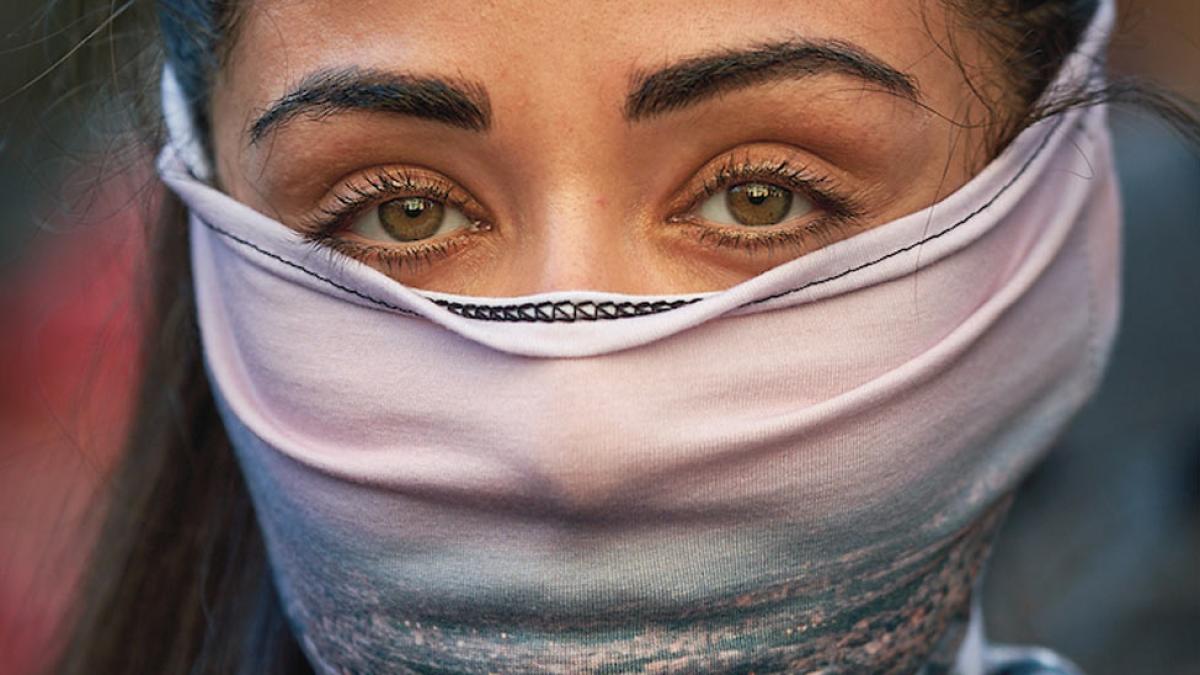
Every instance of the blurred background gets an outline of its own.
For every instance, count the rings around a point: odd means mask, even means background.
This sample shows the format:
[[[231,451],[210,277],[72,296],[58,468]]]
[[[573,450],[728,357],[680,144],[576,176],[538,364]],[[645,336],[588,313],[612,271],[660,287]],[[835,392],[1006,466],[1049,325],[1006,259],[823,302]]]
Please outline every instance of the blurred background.
[[[99,75],[97,81],[137,81],[153,51],[136,15],[154,3],[101,1],[76,24],[55,23],[46,0],[3,0],[0,9],[0,168],[0,675],[24,675],[40,664],[87,547],[92,493],[118,454],[131,404],[146,286],[142,244],[157,190],[149,164],[153,144],[129,133],[129,110],[144,110],[141,98],[65,87],[77,67]],[[1126,217],[1125,298],[1122,332],[1104,385],[1039,470],[1027,479],[998,543],[982,592],[987,631],[994,641],[1047,645],[1075,659],[1089,674],[1200,674],[1200,155],[1154,118],[1130,110],[1113,114]],[[1200,0],[1119,0],[1122,23],[1111,53],[1115,72],[1149,78],[1200,102]],[[87,34],[99,46],[55,66]]]
[[[1186,147],[1156,119],[1120,109],[1111,118],[1124,202],[1125,270],[1122,327],[1105,382],[1037,472],[1028,478],[1001,534],[985,581],[983,606],[991,639],[1048,645],[1077,661],[1090,675],[1145,674],[1200,675],[1200,150]],[[1123,18],[1110,56],[1116,73],[1151,78],[1200,102],[1200,0],[1117,1]]]

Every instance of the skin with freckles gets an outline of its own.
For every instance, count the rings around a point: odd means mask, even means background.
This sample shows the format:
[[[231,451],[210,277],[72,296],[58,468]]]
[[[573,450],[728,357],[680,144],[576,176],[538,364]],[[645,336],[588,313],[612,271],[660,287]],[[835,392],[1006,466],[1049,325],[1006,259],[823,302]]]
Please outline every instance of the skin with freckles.
[[[483,296],[514,296],[548,291],[585,289],[637,294],[687,293],[725,288],[799,256],[931,205],[960,186],[985,162],[989,128],[976,122],[984,108],[953,58],[982,69],[989,66],[980,43],[953,23],[939,2],[920,0],[821,0],[731,3],[716,0],[496,2],[367,0],[349,5],[331,0],[258,0],[245,8],[225,66],[214,83],[211,113],[218,180],[226,192],[339,254],[352,256],[415,288]]]

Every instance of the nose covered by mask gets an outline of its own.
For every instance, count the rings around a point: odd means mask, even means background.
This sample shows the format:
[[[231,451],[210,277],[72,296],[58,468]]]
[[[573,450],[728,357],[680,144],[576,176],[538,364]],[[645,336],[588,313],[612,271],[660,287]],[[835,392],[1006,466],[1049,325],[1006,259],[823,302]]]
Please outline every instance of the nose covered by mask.
[[[932,207],[798,258],[723,292],[647,298],[581,290],[512,298],[461,297],[411,290],[368,267],[309,245],[295,232],[208,186],[201,157],[191,150],[179,95],[168,71],[165,102],[174,142],[160,156],[161,176],[190,208],[192,263],[206,367],[257,511],[283,605],[304,650],[319,672],[631,672],[912,671],[944,657],[948,627],[962,615],[1006,497],[1095,388],[1113,338],[1118,306],[1118,203],[1104,108],[1076,110],[1032,126],[966,186]],[[1087,77],[1112,15],[1107,2],[1080,51],[1060,75],[1060,85]]]

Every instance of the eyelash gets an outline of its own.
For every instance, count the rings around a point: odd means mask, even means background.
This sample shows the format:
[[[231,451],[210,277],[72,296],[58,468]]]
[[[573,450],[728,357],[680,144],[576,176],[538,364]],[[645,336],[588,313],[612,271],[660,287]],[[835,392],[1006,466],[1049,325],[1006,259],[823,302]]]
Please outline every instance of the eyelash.
[[[427,265],[450,255],[462,245],[467,235],[489,230],[491,225],[482,214],[482,208],[451,183],[435,176],[403,168],[380,168],[356,178],[362,185],[349,181],[340,185],[328,199],[329,204],[319,206],[312,215],[302,220],[301,228],[307,241],[392,272],[398,272],[404,268]],[[364,211],[390,199],[400,199],[406,197],[422,197],[460,209],[470,220],[473,227],[461,233],[430,241],[406,245],[402,248],[393,245],[371,244],[339,236]]]
[[[348,181],[344,183],[302,223],[302,230],[307,241],[392,272],[429,264],[452,254],[473,234],[490,230],[492,226],[480,205],[446,180],[407,169],[383,168],[357,178],[361,185]],[[782,246],[804,249],[812,238],[827,237],[839,228],[852,223],[863,215],[857,196],[841,192],[831,179],[788,161],[764,162],[730,156],[711,170],[703,181],[691,188],[689,198],[666,219],[672,223],[692,228],[699,242],[721,249],[735,248],[750,252]],[[384,201],[404,197],[423,197],[461,209],[474,226],[461,233],[426,242],[399,247],[385,244],[370,244],[339,236],[364,211]],[[694,212],[708,199],[733,186],[751,182],[768,183],[794,192],[809,200],[820,213],[819,217],[801,226],[780,224],[757,230],[711,223],[696,216]]]
[[[682,209],[667,220],[692,228],[700,242],[719,248],[738,248],[750,252],[782,246],[805,249],[811,238],[827,237],[838,229],[854,223],[863,216],[859,195],[841,190],[829,176],[818,174],[805,165],[797,165],[788,160],[763,162],[748,158],[738,159],[731,156],[711,170]],[[782,224],[755,229],[711,223],[696,216],[695,211],[707,200],[730,187],[753,182],[767,183],[794,192],[810,201],[821,215],[801,226]]]

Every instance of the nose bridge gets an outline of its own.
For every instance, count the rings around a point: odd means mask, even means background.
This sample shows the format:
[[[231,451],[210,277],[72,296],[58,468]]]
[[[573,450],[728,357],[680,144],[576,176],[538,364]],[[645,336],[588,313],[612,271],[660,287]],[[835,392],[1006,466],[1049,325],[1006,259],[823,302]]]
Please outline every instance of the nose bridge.
[[[600,179],[585,178],[572,181],[549,181],[536,209],[531,215],[530,229],[536,233],[539,245],[520,251],[521,266],[533,273],[531,292],[589,289],[618,291],[627,288],[634,272],[630,267],[629,256],[623,255],[625,230],[629,225],[620,202],[598,184]]]
[[[620,153],[602,139],[614,137],[606,126],[614,123],[597,114],[566,120],[544,117],[541,128],[553,141],[528,150],[523,159],[528,171],[522,179],[522,206],[518,215],[519,243],[512,252],[512,278],[519,280],[519,294],[569,290],[601,290],[617,292],[645,292],[639,247],[631,245],[638,215],[635,205],[640,201]]]
[[[504,139],[504,151],[521,170],[513,184],[520,205],[516,213],[519,241],[511,256],[510,279],[515,279],[515,293],[533,293],[568,290],[602,290],[620,292],[646,292],[646,283],[639,281],[641,248],[631,245],[640,197],[633,183],[624,144],[629,134],[622,112],[623,79],[596,75],[612,70],[590,60],[564,58],[552,69],[530,67],[516,94],[504,102],[508,115],[498,115],[497,134]]]

